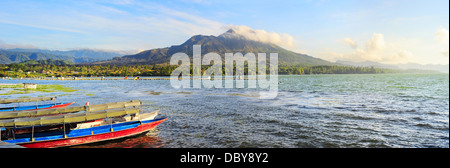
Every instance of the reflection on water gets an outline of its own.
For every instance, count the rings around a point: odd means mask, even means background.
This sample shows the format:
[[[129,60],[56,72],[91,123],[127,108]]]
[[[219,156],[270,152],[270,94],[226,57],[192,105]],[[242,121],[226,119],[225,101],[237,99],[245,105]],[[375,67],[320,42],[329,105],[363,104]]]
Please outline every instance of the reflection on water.
[[[160,109],[159,117],[168,117],[168,120],[159,125],[156,130],[145,135],[114,141],[76,147],[135,147],[140,148],[169,147],[294,147],[401,147],[449,147],[449,74],[391,74],[387,75],[323,75],[279,76],[280,81],[278,97],[270,100],[258,99],[259,92],[255,89],[197,89],[193,88],[177,89],[172,88],[168,80],[155,81],[151,80],[140,81],[14,81],[0,80],[1,83],[29,82],[43,84],[60,84],[79,89],[75,92],[40,93],[2,96],[9,98],[24,96],[32,97],[58,95],[61,101],[68,102],[74,101],[76,106],[84,105],[87,100],[92,104],[96,104],[132,100],[136,99],[144,102],[143,111],[150,111]]]
[[[131,137],[123,138],[115,140],[95,143],[82,145],[73,146],[70,148],[160,148],[163,144],[163,143],[158,136],[159,131],[156,127],[148,132],[137,135]]]

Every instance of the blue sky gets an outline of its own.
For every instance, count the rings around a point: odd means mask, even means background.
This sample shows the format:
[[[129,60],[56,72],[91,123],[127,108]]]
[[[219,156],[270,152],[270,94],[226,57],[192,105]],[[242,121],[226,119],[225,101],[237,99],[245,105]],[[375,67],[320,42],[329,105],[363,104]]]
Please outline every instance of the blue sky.
[[[136,51],[181,44],[190,37],[197,34],[212,35],[219,35],[231,27],[259,30],[261,36],[270,40],[278,39],[279,45],[288,49],[332,61],[341,60],[364,61],[375,61],[385,63],[405,63],[412,62],[426,64],[448,64],[449,0],[443,0],[302,0],[271,1],[235,0],[221,1],[205,0],[166,0],[155,1],[125,0],[101,0],[93,1],[71,0],[62,1],[58,0],[0,0],[0,47],[5,48],[23,47],[65,50],[83,48]]]

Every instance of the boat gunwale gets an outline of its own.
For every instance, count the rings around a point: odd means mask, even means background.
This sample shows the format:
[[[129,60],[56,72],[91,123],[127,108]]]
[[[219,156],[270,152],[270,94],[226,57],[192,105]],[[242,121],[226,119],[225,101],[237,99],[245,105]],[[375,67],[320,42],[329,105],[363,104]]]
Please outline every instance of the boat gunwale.
[[[73,113],[81,111],[86,111],[91,112],[105,110],[110,109],[123,108],[141,106],[142,102],[138,100],[132,100],[130,101],[110,103],[99,104],[86,106],[78,106],[66,107],[72,105],[74,102],[63,104],[64,105],[68,104],[64,108],[60,107],[40,109],[25,110],[15,111],[1,111],[0,114],[0,120],[17,118],[30,117],[36,117],[55,114],[62,114]],[[61,105],[56,105],[59,106],[63,106]]]
[[[40,110],[46,108],[52,107],[58,105],[69,104],[67,103],[48,103],[50,104],[34,105],[25,106],[11,107],[2,107],[0,108],[0,112],[16,112],[32,110]],[[22,110],[20,109],[27,108],[31,108],[33,107],[37,107],[39,108],[31,109],[26,109]],[[15,110],[18,109],[20,110]]]
[[[51,97],[43,97],[27,98],[10,99],[0,99],[0,104],[5,104],[20,103],[31,102],[48,101],[52,101],[57,99],[56,95]]]
[[[59,135],[55,135],[53,136],[58,136],[59,138],[40,140],[31,141],[31,137],[17,139],[11,140],[4,140],[4,142],[6,142],[19,145],[23,145],[35,143],[49,142],[54,141],[66,139],[65,140],[80,138],[96,135],[108,134],[109,133],[115,132],[117,131],[107,131],[109,132],[104,132],[96,134],[89,134],[78,136],[70,137],[69,134],[65,134],[68,138],[64,138],[64,132]],[[81,131],[85,132],[94,131],[90,129],[107,129],[105,128],[99,128],[101,127],[105,127],[109,128],[114,126],[115,125],[121,127],[138,124],[137,125],[129,128],[118,130],[117,132],[122,131],[124,131],[137,128],[140,126],[153,123],[154,122],[162,122],[168,119],[165,116],[164,118],[160,118],[156,119],[139,121],[132,121],[107,125],[100,126],[88,128],[73,130],[70,131]],[[141,133],[143,132],[139,132],[137,133],[136,133],[124,136],[119,136],[119,137],[102,140],[96,141],[97,142],[105,141],[120,138],[137,134]],[[85,144],[87,143],[80,143],[82,144],[67,145],[67,146],[71,146]],[[15,141],[19,141],[22,140],[28,140],[24,142],[13,142]],[[89,143],[93,143],[91,142],[86,142]],[[41,133],[39,134],[43,134],[45,133]],[[124,125],[122,126],[119,125]]]

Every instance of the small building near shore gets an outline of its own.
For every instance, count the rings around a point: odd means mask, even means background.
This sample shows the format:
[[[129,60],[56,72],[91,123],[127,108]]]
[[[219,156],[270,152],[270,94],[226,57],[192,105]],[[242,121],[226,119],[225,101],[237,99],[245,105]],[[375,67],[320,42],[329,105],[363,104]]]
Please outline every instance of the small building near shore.
[[[32,83],[24,83],[24,88],[27,89],[36,89],[38,84]]]

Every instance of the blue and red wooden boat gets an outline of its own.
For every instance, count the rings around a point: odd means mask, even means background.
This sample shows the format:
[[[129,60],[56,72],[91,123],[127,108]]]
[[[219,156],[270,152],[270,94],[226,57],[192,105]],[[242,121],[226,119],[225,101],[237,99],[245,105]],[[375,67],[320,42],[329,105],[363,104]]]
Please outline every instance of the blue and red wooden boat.
[[[139,120],[99,126],[89,128],[70,130],[64,131],[66,132],[57,131],[38,133],[24,134],[16,135],[16,138],[13,140],[4,140],[4,142],[10,143],[22,146],[28,148],[50,148],[70,146],[91,143],[122,138],[131,136],[143,133],[148,131],[154,128],[168,118],[160,118],[158,119],[147,120],[139,121]]]
[[[8,107],[0,108],[0,112],[16,111],[27,110],[40,110],[45,109],[60,108],[64,108],[74,103],[75,102],[70,102],[72,103],[55,103],[40,105],[25,106],[13,107]]]

